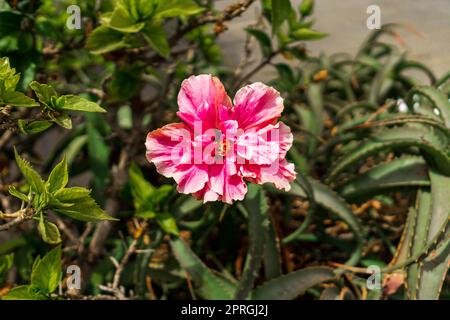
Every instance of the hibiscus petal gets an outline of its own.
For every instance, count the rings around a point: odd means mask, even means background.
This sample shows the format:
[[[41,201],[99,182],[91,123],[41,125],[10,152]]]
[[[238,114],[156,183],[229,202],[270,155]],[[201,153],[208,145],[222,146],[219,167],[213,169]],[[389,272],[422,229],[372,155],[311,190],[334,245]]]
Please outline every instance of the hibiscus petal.
[[[247,185],[239,175],[234,175],[229,177],[227,186],[225,194],[223,195],[221,200],[231,205],[233,201],[243,200],[247,192]]]
[[[276,125],[268,125],[264,128],[260,130],[248,130],[244,135],[239,136],[237,150],[238,156],[248,160],[250,164],[270,164],[280,158],[284,158],[292,145],[293,137],[289,127],[279,121]]]
[[[276,162],[270,166],[261,167],[260,172],[260,179],[261,183],[265,183],[270,182],[274,184],[277,189],[283,189],[288,192],[291,188],[290,184],[296,177],[295,167],[294,164],[290,163],[284,159],[280,159],[280,160]]]
[[[242,177],[237,174],[237,170],[235,164],[231,162],[226,163],[228,164],[220,165],[216,165],[210,166],[209,170],[210,186],[211,190],[220,196],[220,200],[227,203],[231,204],[234,200],[243,200],[247,191],[247,186],[243,180]]]
[[[240,128],[247,129],[255,127],[263,128],[268,124],[272,124],[279,118],[284,107],[283,104],[283,100],[278,91],[262,83],[258,82],[246,86],[240,89],[236,94],[234,101],[234,116],[238,122]]]
[[[202,190],[198,191],[199,192],[194,193],[194,197],[195,197],[200,200],[203,200],[204,203],[209,202],[213,202],[219,200],[220,200],[220,196],[216,193],[210,189],[210,185],[211,184],[207,183]]]
[[[146,139],[146,156],[149,161],[154,163],[158,172],[167,177],[172,177],[176,170],[176,166],[183,163],[191,163],[191,157],[192,135],[188,127],[182,123],[173,123],[156,130],[149,132]]]
[[[208,181],[208,167],[205,165],[200,165],[182,164],[177,166],[173,174],[173,179],[178,183],[177,190],[181,193],[186,193],[184,194],[194,193],[204,188],[205,185]]]
[[[192,76],[183,81],[178,97],[179,112],[176,114],[193,129],[195,121],[201,121],[203,128],[207,128],[216,127],[220,120],[219,116],[222,115],[222,118],[227,112],[225,111],[231,107],[231,101],[219,79],[210,75],[200,75],[196,76]]]

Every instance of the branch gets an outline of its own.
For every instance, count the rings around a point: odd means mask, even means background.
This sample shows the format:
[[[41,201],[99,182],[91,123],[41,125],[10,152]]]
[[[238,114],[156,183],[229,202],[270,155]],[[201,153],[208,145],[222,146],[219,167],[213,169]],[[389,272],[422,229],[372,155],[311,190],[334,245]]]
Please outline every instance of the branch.
[[[278,55],[281,51],[280,50],[276,50],[266,57],[257,65],[239,80],[235,82],[232,89],[235,91],[245,83],[254,75],[267,65],[271,63],[273,58]]]
[[[14,213],[4,213],[0,212],[0,218],[4,219],[5,218],[14,218],[14,220],[8,222],[2,225],[0,225],[0,231],[6,231],[32,218],[35,212],[34,208],[30,208],[32,200],[30,200],[27,207],[19,210]]]

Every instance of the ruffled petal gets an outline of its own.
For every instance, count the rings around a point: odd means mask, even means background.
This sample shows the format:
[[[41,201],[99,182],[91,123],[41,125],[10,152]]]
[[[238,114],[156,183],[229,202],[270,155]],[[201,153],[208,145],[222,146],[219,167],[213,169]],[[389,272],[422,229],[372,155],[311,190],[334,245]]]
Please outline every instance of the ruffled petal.
[[[221,201],[231,204],[234,200],[243,200],[247,191],[247,186],[243,180],[242,177],[237,174],[237,169],[234,163],[228,162],[226,164],[220,165],[218,164],[210,166],[209,174],[210,182],[210,187],[212,191],[219,195]]]
[[[260,168],[259,179],[260,183],[265,183],[270,182],[274,184],[276,188],[281,189],[288,191],[291,189],[290,183],[296,178],[295,166],[284,159],[280,159],[279,161],[269,166],[264,166]]]
[[[239,122],[239,127],[245,130],[256,127],[262,128],[269,124],[274,124],[280,116],[283,109],[283,100],[278,91],[273,88],[269,87],[262,83],[258,82],[246,86],[240,89],[236,94],[234,101],[235,106],[233,110],[234,118]]]
[[[156,166],[156,170],[161,174],[167,177],[172,177],[178,165],[191,162],[192,136],[190,129],[184,123],[173,123],[156,130],[149,132],[146,139],[146,156],[149,162],[153,162]]]
[[[204,188],[205,184],[209,181],[208,174],[208,167],[205,165],[182,164],[177,166],[173,174],[173,179],[178,183],[177,190],[181,193],[189,194],[194,193]]]
[[[244,135],[239,136],[237,150],[238,156],[249,161],[250,164],[257,164],[261,165],[270,164],[280,158],[284,158],[292,145],[293,137],[289,127],[279,121],[276,125],[268,125],[264,128],[260,130],[248,130]]]
[[[203,129],[207,129],[213,127],[217,127],[222,117],[226,117],[227,112],[226,110],[231,108],[231,101],[219,79],[210,75],[200,75],[196,76],[192,76],[183,81],[178,97],[179,112],[176,114],[193,129],[196,121],[201,121]]]

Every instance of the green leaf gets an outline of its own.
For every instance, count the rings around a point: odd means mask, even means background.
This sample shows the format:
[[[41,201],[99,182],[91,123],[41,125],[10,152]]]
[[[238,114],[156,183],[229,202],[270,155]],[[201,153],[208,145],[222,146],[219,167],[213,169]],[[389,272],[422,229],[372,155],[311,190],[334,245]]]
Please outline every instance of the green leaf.
[[[84,198],[89,197],[90,193],[90,190],[83,187],[72,187],[68,188],[65,188],[55,193],[55,198],[61,202],[66,203],[74,203]]]
[[[30,186],[32,190],[38,194],[45,193],[45,184],[44,182],[38,173],[33,169],[29,163],[21,158],[17,152],[18,151],[14,148],[16,162],[20,170],[25,178],[27,182]]]
[[[96,173],[92,178],[91,182],[93,187],[93,193],[95,198],[100,202],[103,197],[103,192],[108,184],[110,173],[109,161],[110,153],[110,148],[106,142],[104,137],[100,132],[101,126],[106,126],[108,125],[102,115],[98,114],[86,114],[88,122],[87,125],[88,145],[89,165],[91,170]]]
[[[17,190],[14,186],[10,186],[8,190],[9,193],[13,196],[21,200],[26,203],[26,202],[30,201],[29,200],[28,196],[24,194]]]
[[[270,37],[264,32],[260,30],[251,28],[246,28],[245,30],[251,35],[255,37],[259,43],[262,52],[265,57],[267,57],[271,55],[273,51]]]
[[[27,123],[25,120],[19,119],[18,121],[18,125],[20,129],[21,132],[28,134],[34,134],[42,132],[46,130],[52,126],[53,122],[45,120],[40,120],[32,121]]]
[[[64,204],[73,204],[70,206],[58,206],[55,203],[52,208],[56,212],[62,214],[77,220],[83,221],[114,220],[118,220],[106,214],[98,205],[90,195],[90,191],[84,188],[76,187],[71,188],[65,188],[58,191],[54,194],[55,199]]]
[[[2,104],[7,104],[11,106],[20,107],[37,107],[40,105],[36,101],[31,98],[20,92],[13,91],[9,91],[4,93],[1,100],[2,100]]]
[[[115,8],[111,17],[108,27],[121,32],[126,33],[136,33],[143,29],[145,25],[145,22],[137,22],[129,13],[124,7],[120,6]]]
[[[450,129],[450,102],[448,98],[444,93],[432,87],[422,86],[424,87],[417,87],[412,89],[408,94],[407,100],[411,106],[412,98],[414,94],[418,94],[426,97],[433,105],[436,108],[440,111],[440,115],[444,121],[446,126]]]
[[[38,83],[40,82],[34,81],[30,83],[30,88],[34,91],[39,101],[43,104],[49,107],[52,107],[51,100],[52,97],[58,97],[57,93],[51,85],[43,84]]]
[[[145,39],[152,48],[160,55],[167,59],[170,54],[170,47],[167,40],[167,36],[162,25],[156,24],[148,24],[143,31],[143,35]]]
[[[14,288],[6,295],[1,298],[3,300],[49,300],[49,298],[43,294],[39,292],[36,292],[32,286],[28,285],[23,285]]]
[[[384,151],[397,150],[399,149],[407,151],[409,147],[418,147],[427,157],[426,159],[428,164],[436,167],[446,174],[450,174],[450,158],[445,151],[446,146],[438,135],[433,130],[420,126],[415,126],[407,127],[403,127],[384,130],[375,134],[366,141],[361,142],[356,148],[343,155],[332,167],[327,181],[332,181],[341,173],[346,169],[371,155]]]
[[[72,121],[69,115],[65,113],[62,113],[57,117],[53,119],[58,125],[66,129],[72,129]]]
[[[66,101],[62,108],[64,110],[80,111],[91,112],[106,112],[106,110],[101,107],[96,103],[90,101],[81,97],[73,95],[65,95]]]
[[[301,28],[292,32],[290,35],[293,39],[302,41],[309,40],[318,40],[323,38],[327,36],[328,35],[327,33],[315,31],[308,28]]]
[[[62,274],[61,269],[61,247],[59,246],[54,248],[34,265],[31,276],[31,286],[38,289],[43,292],[49,294],[55,291],[58,286],[61,279]]]
[[[247,299],[252,288],[260,267],[264,250],[265,234],[268,228],[269,221],[268,218],[268,209],[266,201],[265,194],[260,186],[251,183],[249,190],[241,208],[242,210],[247,212],[248,220],[248,231],[250,242],[243,273],[237,289],[235,298],[238,300]]]
[[[299,11],[303,17],[306,17],[311,15],[313,11],[314,7],[314,0],[302,0],[302,1],[299,7]]]
[[[258,287],[252,292],[252,299],[257,300],[290,300],[295,298],[304,293],[308,289],[316,285],[335,278],[335,274],[331,268],[321,267],[309,267],[304,269],[298,270],[269,281]]]
[[[51,193],[55,192],[63,188],[67,185],[68,181],[68,170],[66,157],[64,157],[62,161],[56,165],[50,174],[47,183],[48,192]]]
[[[234,298],[236,288],[234,284],[229,280],[214,272],[205,265],[183,240],[179,238],[176,238],[169,241],[174,255],[183,269],[188,273],[192,280],[199,295],[204,299],[221,300],[229,300]]]
[[[100,26],[93,31],[89,36],[86,46],[92,53],[97,54],[103,54],[112,51],[120,49],[126,46],[126,45],[123,39],[124,35],[120,32],[104,26]]]
[[[179,231],[176,222],[175,218],[169,213],[157,213],[156,215],[156,219],[161,228],[166,232],[173,235],[177,236],[179,235]]]
[[[162,203],[167,200],[167,199],[173,191],[174,189],[175,188],[171,185],[163,185],[156,189],[156,190],[154,194],[153,202],[156,204],[158,204]]]
[[[129,169],[129,182],[133,198],[140,204],[142,204],[150,200],[154,195],[156,189],[153,185],[144,178],[142,172],[136,164],[132,162]]]
[[[20,26],[22,18],[23,17],[21,13],[7,10],[0,12],[0,37],[4,37],[9,35],[20,30]]]
[[[448,198],[450,191],[450,177],[442,174],[432,169],[430,172],[431,190],[430,199],[430,204],[427,208],[428,213],[427,218],[427,222],[420,225],[418,220],[416,226],[425,230],[425,243],[432,243],[437,236],[442,235],[442,243],[447,245],[442,245],[430,253],[425,261],[419,264],[419,274],[416,281],[416,286],[417,290],[415,298],[422,300],[438,299],[447,273],[450,261],[449,247],[450,239],[450,230],[448,223],[450,216],[450,202]]]
[[[49,244],[57,244],[61,242],[62,241],[58,227],[56,225],[49,221],[41,214],[38,226],[38,229],[42,237],[43,241]]]
[[[396,159],[379,165],[351,179],[338,188],[340,194],[344,197],[370,196],[372,194],[392,190],[397,190],[402,187],[429,186],[428,168],[422,157],[409,156]]]
[[[14,253],[9,253],[11,254],[8,254],[0,256],[0,285],[3,285],[4,279],[6,274],[8,270],[12,267],[14,259]]]
[[[203,11],[204,9],[196,4],[193,0],[157,0],[158,4],[155,13],[155,18],[165,18],[181,16],[185,16],[194,15]]]
[[[272,21],[272,30],[273,34],[275,34],[284,21],[288,18],[290,13],[292,9],[290,2],[290,0],[272,0],[272,6],[271,4],[272,9],[271,13]]]

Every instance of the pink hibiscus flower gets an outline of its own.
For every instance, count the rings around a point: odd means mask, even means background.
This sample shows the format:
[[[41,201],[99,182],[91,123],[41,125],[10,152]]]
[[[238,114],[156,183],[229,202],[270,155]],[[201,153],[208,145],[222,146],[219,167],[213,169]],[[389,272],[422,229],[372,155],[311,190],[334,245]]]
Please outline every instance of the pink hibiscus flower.
[[[237,93],[232,103],[219,79],[210,75],[197,75],[183,81],[178,97],[179,112],[177,114],[184,123],[173,123],[148,133],[146,141],[147,159],[155,164],[157,171],[164,176],[173,178],[178,185],[177,190],[181,193],[192,194],[205,202],[218,200],[228,203],[243,199],[247,191],[246,181],[261,184],[270,182],[280,189],[289,190],[291,181],[296,177],[293,164],[286,161],[285,157],[293,142],[293,138],[290,128],[278,120],[284,107],[283,101],[278,91],[259,82],[241,88]]]

